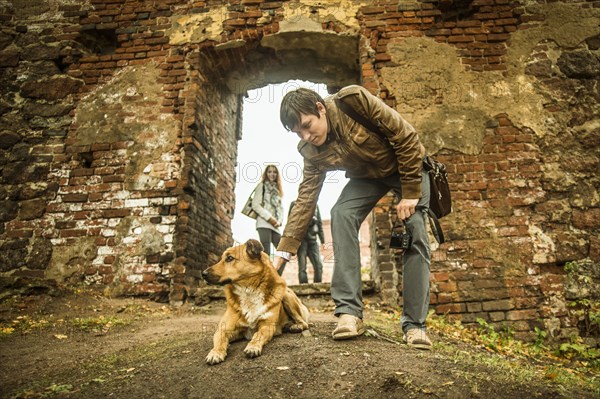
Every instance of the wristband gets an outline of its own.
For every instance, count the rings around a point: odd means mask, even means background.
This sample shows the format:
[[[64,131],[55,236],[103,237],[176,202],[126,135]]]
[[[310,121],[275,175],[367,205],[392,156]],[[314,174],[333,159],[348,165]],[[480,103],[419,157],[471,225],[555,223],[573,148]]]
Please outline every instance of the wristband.
[[[289,261],[291,257],[291,253],[284,251],[276,251],[275,254],[275,256],[281,257],[287,261]]]

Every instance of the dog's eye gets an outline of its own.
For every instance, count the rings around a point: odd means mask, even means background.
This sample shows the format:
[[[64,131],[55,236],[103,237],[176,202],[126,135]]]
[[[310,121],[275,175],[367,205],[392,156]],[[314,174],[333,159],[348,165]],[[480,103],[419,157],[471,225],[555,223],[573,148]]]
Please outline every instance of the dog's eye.
[[[229,255],[228,255],[225,260],[227,262],[232,262],[235,258],[233,256]]]

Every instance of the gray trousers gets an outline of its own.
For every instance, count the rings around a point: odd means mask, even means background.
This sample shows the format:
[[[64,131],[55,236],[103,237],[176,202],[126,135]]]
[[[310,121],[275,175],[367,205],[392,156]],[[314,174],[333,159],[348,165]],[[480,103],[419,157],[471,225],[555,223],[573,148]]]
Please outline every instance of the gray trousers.
[[[334,268],[331,285],[331,294],[336,306],[335,314],[350,314],[362,318],[363,305],[362,294],[360,251],[358,237],[358,232],[361,224],[377,203],[391,189],[401,198],[401,187],[399,175],[395,174],[381,179],[350,179],[331,211],[331,222],[334,256]],[[427,229],[428,219],[426,209],[429,205],[430,192],[428,174],[422,171],[422,196],[418,203],[419,209],[405,223],[412,236],[412,245],[410,250],[403,252],[403,284],[402,291],[403,301],[402,328],[404,332],[414,328],[425,329],[425,322],[428,310],[429,297],[430,250]]]

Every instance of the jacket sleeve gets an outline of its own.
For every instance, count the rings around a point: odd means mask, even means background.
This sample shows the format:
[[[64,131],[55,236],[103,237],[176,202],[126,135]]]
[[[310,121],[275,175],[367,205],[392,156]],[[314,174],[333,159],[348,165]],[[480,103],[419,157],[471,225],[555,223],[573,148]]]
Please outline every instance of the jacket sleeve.
[[[300,185],[297,199],[291,211],[280,242],[277,248],[277,250],[296,254],[299,247],[306,234],[310,222],[314,214],[320,192],[326,176],[326,171],[320,169],[305,159],[304,164],[303,179]]]
[[[272,216],[270,212],[262,206],[263,202],[264,191],[263,187],[264,187],[262,182],[257,185],[255,189],[252,202],[252,207],[255,212],[262,218],[268,221]]]
[[[381,132],[385,134],[397,157],[398,169],[402,185],[403,198],[417,199],[421,197],[421,175],[422,163],[425,153],[424,148],[420,142],[417,132],[397,111],[387,105],[379,98],[373,95],[367,90],[359,86],[350,86],[338,92],[338,98],[342,98],[357,111],[380,127]]]

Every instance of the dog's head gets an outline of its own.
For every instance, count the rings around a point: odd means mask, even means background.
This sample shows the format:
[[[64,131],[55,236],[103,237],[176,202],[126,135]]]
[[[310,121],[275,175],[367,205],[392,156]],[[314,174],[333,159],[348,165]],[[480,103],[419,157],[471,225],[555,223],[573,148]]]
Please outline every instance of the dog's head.
[[[208,284],[220,285],[224,285],[232,283],[260,274],[265,266],[262,260],[262,255],[263,248],[260,242],[256,240],[250,239],[244,244],[228,248],[223,254],[220,261],[212,266],[203,271],[202,275]]]

